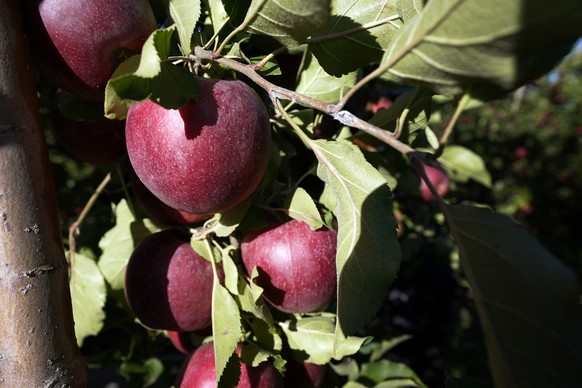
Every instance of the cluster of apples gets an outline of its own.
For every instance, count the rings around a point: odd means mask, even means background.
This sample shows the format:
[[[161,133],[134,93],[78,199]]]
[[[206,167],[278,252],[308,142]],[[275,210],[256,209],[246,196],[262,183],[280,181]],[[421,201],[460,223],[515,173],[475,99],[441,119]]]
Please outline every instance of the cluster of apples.
[[[125,122],[73,123],[59,115],[55,115],[55,128],[63,144],[72,153],[96,163],[108,162],[120,156],[117,144],[120,138],[133,170],[130,175],[134,193],[144,209],[158,222],[165,225],[185,225],[202,221],[214,214],[224,212],[251,196],[260,184],[269,160],[271,133],[268,111],[257,93],[245,83],[237,80],[214,80],[198,77],[199,97],[174,110],[166,109],[149,100],[133,104],[129,109]],[[79,2],[52,0],[23,1],[23,11],[33,55],[40,70],[58,87],[82,99],[100,101],[104,99],[104,88],[115,68],[126,57],[139,53],[145,40],[157,27],[153,12],[147,0],[90,0]],[[148,236],[135,249],[126,268],[125,291],[127,302],[138,319],[146,326],[176,334],[207,330],[211,324],[213,273],[211,264],[192,249],[187,235],[177,227]],[[260,232],[248,233],[243,237],[241,247],[242,265],[249,274],[257,267],[259,275],[255,280],[264,290],[263,298],[275,308],[288,313],[305,313],[323,310],[336,295],[335,261],[337,236],[334,230],[313,230],[305,223],[291,220]],[[188,349],[190,355],[179,378],[183,386],[195,387],[214,377],[213,346],[205,345],[195,349]],[[272,365],[266,364],[253,368],[241,362],[240,386],[280,387],[283,379]],[[316,386],[321,382],[324,367],[301,363],[286,379],[308,376],[309,384]],[[88,156],[82,145],[98,138],[105,140],[101,148],[110,154]],[[110,128],[107,133],[98,128]]]

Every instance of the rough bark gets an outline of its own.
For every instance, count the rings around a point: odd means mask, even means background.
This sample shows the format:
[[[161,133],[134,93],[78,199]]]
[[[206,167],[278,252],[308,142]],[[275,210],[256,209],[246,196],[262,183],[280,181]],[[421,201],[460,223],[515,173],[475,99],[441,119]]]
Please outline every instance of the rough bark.
[[[59,229],[54,185],[50,172],[44,136],[38,114],[36,91],[31,72],[27,45],[22,30],[17,0],[1,0],[0,5],[0,387],[77,387],[86,385],[86,367],[75,340],[68,280],[68,267],[66,262]]]

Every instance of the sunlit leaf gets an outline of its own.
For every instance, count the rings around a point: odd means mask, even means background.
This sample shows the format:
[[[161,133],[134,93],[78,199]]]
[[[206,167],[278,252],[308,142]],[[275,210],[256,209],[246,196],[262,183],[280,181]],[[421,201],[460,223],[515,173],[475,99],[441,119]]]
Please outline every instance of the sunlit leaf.
[[[75,253],[73,262],[70,281],[70,285],[75,333],[79,347],[83,344],[84,339],[88,336],[93,335],[97,335],[101,330],[103,326],[105,317],[104,307],[106,298],[106,288],[105,281],[95,261],[79,253]]]
[[[491,177],[483,160],[478,154],[465,147],[457,145],[452,145],[445,148],[439,160],[442,165],[446,168],[451,178],[460,182],[465,182],[472,179],[482,184],[487,187],[491,187]]]
[[[582,310],[579,300],[579,286],[577,277],[567,266],[553,256],[522,227],[516,224],[509,218],[495,213],[488,209],[462,205],[448,207],[460,238],[462,262],[476,304],[484,334],[491,368],[496,387],[575,387],[582,381],[582,331]]]
[[[311,229],[316,230],[323,226],[323,221],[314,201],[305,190],[300,187],[298,187],[292,194],[291,198],[287,207],[289,215],[294,219],[305,222],[310,225]]]
[[[290,348],[296,350],[306,353],[307,357],[304,361],[323,365],[329,363],[332,359],[339,360],[347,356],[357,353],[360,348],[368,339],[356,337],[348,337],[338,346],[335,345],[335,325],[331,319],[324,317],[311,317],[293,321],[279,322],[279,325],[283,330],[288,340]]]
[[[317,99],[326,102],[333,103],[337,103],[346,91],[355,84],[357,75],[354,71],[340,77],[332,76],[326,73],[317,60],[308,50],[304,56],[303,67],[300,73],[299,82],[296,88],[297,92]]]
[[[395,277],[400,264],[401,252],[396,236],[396,223],[391,210],[391,192],[381,174],[366,161],[360,151],[350,142],[317,140],[310,144],[319,161],[318,176],[329,186],[337,198],[337,205],[334,211],[338,224],[337,272],[338,276],[336,347],[340,345],[346,336],[353,334],[374,316],[384,300],[388,289]]]
[[[169,7],[170,15],[176,26],[179,38],[181,51],[185,55],[190,54],[191,50],[191,38],[201,13],[201,0],[169,0]]]
[[[570,51],[571,47],[582,33],[582,25],[578,22],[582,17],[582,3],[577,0],[562,0],[549,5],[545,0],[518,1],[496,0],[470,1],[458,0],[428,1],[418,16],[409,20],[397,34],[392,44],[383,57],[382,63],[389,67],[384,77],[400,83],[426,85],[441,94],[461,94],[469,89],[472,96],[482,99],[496,98],[513,89],[547,72]]]
[[[115,209],[115,216],[116,222],[115,226],[106,232],[99,242],[99,246],[102,250],[102,254],[99,260],[98,265],[106,280],[115,291],[123,288],[125,268],[130,257],[136,245],[145,237],[160,230],[161,229],[148,219],[138,220],[134,216],[125,200],[121,200]]]

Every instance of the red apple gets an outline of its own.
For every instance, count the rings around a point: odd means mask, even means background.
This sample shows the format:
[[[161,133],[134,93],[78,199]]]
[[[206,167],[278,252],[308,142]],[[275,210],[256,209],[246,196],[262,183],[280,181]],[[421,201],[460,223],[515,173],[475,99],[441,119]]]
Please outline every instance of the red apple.
[[[243,82],[228,80],[213,80],[198,78],[200,90],[199,98],[176,110],[166,109],[149,100],[130,106],[126,121],[126,140],[130,161],[137,175],[147,188],[162,201],[173,208],[192,213],[201,214],[222,213],[249,197],[259,185],[268,164],[270,148],[270,126],[268,112],[256,92]]]
[[[132,172],[130,175],[130,181],[135,195],[139,203],[151,219],[157,224],[171,226],[185,225],[204,221],[212,217],[212,215],[196,214],[186,212],[175,209],[167,205],[161,201],[145,187],[138,177]]]
[[[212,388],[216,387],[216,372],[214,350],[214,346],[211,342],[200,346],[185,362],[178,376],[175,386],[182,388]],[[252,367],[240,361],[240,377],[237,386],[239,388],[274,388],[283,387],[282,377],[276,369],[269,362],[264,362],[256,367]],[[241,348],[241,344],[237,349],[237,354],[240,354]]]
[[[41,71],[58,86],[86,99],[102,100],[105,86],[117,65],[129,56],[140,52],[143,44],[148,37],[157,27],[153,12],[147,0],[127,0],[123,1],[113,0],[24,0],[23,15],[34,58]]]
[[[439,168],[430,166],[424,165],[426,175],[430,181],[437,191],[440,196],[444,196],[448,192],[449,184],[449,180],[448,176],[445,171]],[[429,188],[422,178],[420,181],[420,191],[422,199],[428,202],[434,201],[435,199]]]
[[[249,273],[257,266],[259,275],[255,282],[264,289],[263,295],[268,302],[279,310],[290,313],[305,313],[321,310],[332,300],[336,293],[336,255],[337,233],[329,229],[312,230],[308,224],[296,220],[292,220],[278,226],[261,232],[250,232],[245,234],[241,246],[241,254],[244,265]]]
[[[155,329],[178,331],[194,331],[203,329],[211,325],[211,307],[213,280],[213,271],[210,263],[195,252],[190,245],[189,240],[172,230],[166,230],[148,236],[137,245],[129,260],[125,275],[125,296],[130,308],[145,326]]]
[[[194,345],[191,340],[189,332],[171,331],[167,331],[167,334],[173,346],[179,351],[185,354],[190,354],[195,349]]]

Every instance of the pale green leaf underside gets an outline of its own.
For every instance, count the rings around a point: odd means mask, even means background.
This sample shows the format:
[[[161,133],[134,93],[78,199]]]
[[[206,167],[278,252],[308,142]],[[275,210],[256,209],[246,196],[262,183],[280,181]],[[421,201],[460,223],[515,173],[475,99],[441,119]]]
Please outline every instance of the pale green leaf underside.
[[[510,220],[485,208],[458,205],[448,206],[460,237],[459,243],[466,254],[463,261],[482,324],[496,387],[576,387],[582,380],[582,332],[582,316],[578,296],[578,284],[575,274],[560,261],[554,257],[534,238],[523,228]]]
[[[340,76],[356,70],[363,66],[380,61],[394,34],[403,25],[393,0],[372,1],[364,0],[333,0],[332,5],[332,17],[328,29],[323,33],[312,37],[309,41],[309,46],[323,68],[331,75]]]
[[[95,261],[77,252],[74,256],[74,262],[72,269],[70,285],[73,313],[77,342],[80,347],[87,336],[98,334],[102,328],[105,317],[104,307],[106,298],[106,288],[105,281]]]
[[[302,71],[300,73],[300,77],[299,82],[296,88],[296,92],[309,96],[328,103],[337,103],[346,91],[355,84],[357,77],[356,71],[339,77],[332,76],[326,73],[312,53],[308,50],[305,54]]]
[[[299,186],[293,193],[289,204],[287,208],[289,216],[295,219],[306,223],[310,225],[311,229],[316,230],[322,227],[324,223],[314,201],[304,189]]]
[[[249,9],[246,20],[250,22],[246,29],[251,33],[266,35],[273,37],[288,47],[295,47],[305,42],[308,37],[320,31],[325,28],[329,20],[330,12],[330,0],[253,0]]]
[[[201,0],[169,0],[169,6],[170,14],[176,26],[179,38],[181,51],[185,56],[191,53],[191,38],[201,13]]]
[[[313,317],[292,321],[280,322],[279,324],[288,339],[289,345],[292,349],[307,353],[308,358],[304,361],[323,365],[328,363],[333,359],[340,360],[347,356],[357,353],[361,346],[366,342],[367,338],[349,337],[336,349],[334,349],[335,336],[334,331],[334,323],[330,319],[323,317]]]
[[[338,276],[336,347],[349,335],[353,334],[370,319],[374,316],[384,299],[389,286],[395,278],[400,263],[401,253],[396,237],[396,226],[391,207],[391,192],[381,174],[366,161],[360,151],[350,142],[317,140],[310,144],[319,161],[318,175],[330,188],[338,199],[334,212],[338,222],[337,272]]]
[[[99,242],[99,246],[102,250],[102,254],[99,260],[98,265],[106,280],[114,290],[123,289],[125,269],[128,261],[136,245],[145,237],[160,230],[161,229],[148,219],[136,220],[127,203],[124,199],[115,208],[116,225],[106,232]]]
[[[456,0],[428,1],[421,14],[407,22],[397,35],[382,59],[382,63],[389,67],[384,78],[405,84],[419,84],[428,86],[442,94],[460,94],[469,88],[475,97],[485,99],[495,97],[549,71],[566,54],[573,43],[582,33],[582,2],[575,0],[561,0],[549,4],[544,0],[488,0],[478,1]]]
[[[445,148],[439,160],[441,163],[447,170],[451,178],[461,182],[465,182],[472,179],[482,184],[487,187],[491,187],[492,182],[491,177],[483,160],[478,154],[462,146],[452,145]]]

